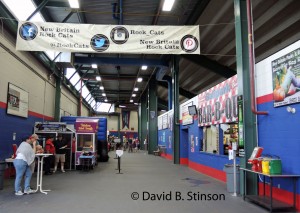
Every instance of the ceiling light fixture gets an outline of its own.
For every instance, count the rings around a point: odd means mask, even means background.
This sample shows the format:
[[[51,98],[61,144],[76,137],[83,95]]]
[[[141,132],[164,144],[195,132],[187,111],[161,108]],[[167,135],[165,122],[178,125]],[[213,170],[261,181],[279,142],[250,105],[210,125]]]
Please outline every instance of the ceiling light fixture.
[[[136,94],[132,94],[132,97],[136,97]]]
[[[70,7],[73,8],[79,8],[79,4],[78,0],[69,0]]]
[[[123,105],[119,105],[120,108],[125,108],[127,107]]]
[[[134,105],[138,105],[138,103],[134,103]]]
[[[171,11],[174,3],[176,1],[174,0],[165,0],[164,2],[163,9],[161,10],[166,11]]]
[[[134,91],[138,91],[139,90],[136,86],[134,89]]]
[[[130,100],[130,102],[133,102],[133,100]]]
[[[106,94],[104,93],[102,93],[102,96],[106,96]]]
[[[96,69],[98,67],[97,64],[92,64],[92,68]]]
[[[142,78],[138,78],[137,81],[138,82],[142,82],[144,80]]]
[[[108,102],[108,100],[106,99],[103,101]]]
[[[100,90],[104,90],[104,87],[102,86],[100,86]]]
[[[99,81],[101,81],[101,77],[100,76],[96,76],[96,80]]]
[[[143,70],[147,70],[147,66],[145,65],[144,65],[140,68]]]

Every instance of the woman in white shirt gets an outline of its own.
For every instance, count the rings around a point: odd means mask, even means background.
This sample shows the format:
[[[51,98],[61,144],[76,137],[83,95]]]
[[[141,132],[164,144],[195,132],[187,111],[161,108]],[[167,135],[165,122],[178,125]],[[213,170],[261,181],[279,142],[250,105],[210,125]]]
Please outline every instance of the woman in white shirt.
[[[27,139],[28,140],[22,142],[18,148],[16,153],[17,155],[13,163],[16,171],[15,188],[15,195],[23,195],[24,193],[29,194],[35,192],[31,189],[30,188],[30,184],[32,173],[30,166],[34,160],[35,159],[36,143],[38,137],[34,137],[32,136]],[[22,178],[25,173],[24,192],[23,194],[22,190],[21,185]]]

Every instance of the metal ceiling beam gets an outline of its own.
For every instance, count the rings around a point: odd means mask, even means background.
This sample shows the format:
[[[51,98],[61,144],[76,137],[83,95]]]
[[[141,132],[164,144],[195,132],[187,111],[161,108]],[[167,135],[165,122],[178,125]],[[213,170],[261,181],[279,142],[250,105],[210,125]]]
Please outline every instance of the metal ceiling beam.
[[[73,14],[75,12],[71,11],[62,21],[62,23],[66,23]]]
[[[168,102],[163,100],[163,99],[158,98],[157,100],[158,104],[157,102],[158,105],[158,108],[166,110],[168,110]]]
[[[85,57],[75,56],[74,59],[74,64],[94,64],[119,65],[135,65],[139,66],[143,65],[154,66],[163,66],[168,67],[168,61],[161,60],[157,59],[151,59],[131,58],[118,58],[98,57]]]
[[[26,20],[28,21],[40,11],[43,9],[48,2],[50,0],[45,0],[40,4],[39,4],[35,10]]]
[[[190,99],[196,96],[196,94],[195,94],[183,89],[184,88],[179,88],[179,94],[185,97]],[[167,82],[162,81],[158,81],[158,85],[162,86],[163,87],[168,88],[168,86]],[[172,78],[169,76],[164,76],[164,78]]]
[[[191,12],[189,17],[188,18],[186,23],[184,24],[187,25],[194,25],[197,21],[207,6],[210,1],[211,0],[198,0],[198,1],[195,7],[194,6],[194,10]]]
[[[105,93],[108,94],[130,94],[131,96],[132,90],[105,90]],[[95,92],[94,95],[96,94]]]
[[[187,55],[181,55],[181,57],[186,59],[192,62],[210,70],[224,77],[229,78],[236,74],[236,71],[230,68],[220,64],[202,55],[198,55],[191,54]]]
[[[70,6],[68,2],[67,1],[63,2],[65,1],[51,1],[45,6],[48,7],[53,7],[62,8],[60,7],[70,8]]]

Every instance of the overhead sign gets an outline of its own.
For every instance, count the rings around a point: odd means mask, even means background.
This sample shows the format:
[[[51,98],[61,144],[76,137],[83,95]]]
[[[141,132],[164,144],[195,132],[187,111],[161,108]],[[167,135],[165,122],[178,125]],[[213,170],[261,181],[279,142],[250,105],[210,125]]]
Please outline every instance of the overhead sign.
[[[16,49],[24,51],[52,51],[69,52],[112,53],[127,53],[150,54],[200,54],[199,26],[148,26],[126,25],[119,26],[109,25],[78,24],[62,23],[58,23],[24,22],[20,21],[18,26],[17,41]]]
[[[198,95],[198,122],[199,126],[203,126],[214,125],[222,123],[227,123],[234,122],[238,121],[237,98],[237,75],[236,75]]]

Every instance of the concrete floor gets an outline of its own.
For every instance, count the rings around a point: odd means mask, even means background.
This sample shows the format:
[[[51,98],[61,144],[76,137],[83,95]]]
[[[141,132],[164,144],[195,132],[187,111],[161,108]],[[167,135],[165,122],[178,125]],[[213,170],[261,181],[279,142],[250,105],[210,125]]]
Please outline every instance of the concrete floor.
[[[106,163],[100,163],[92,172],[70,171],[63,173],[58,172],[50,176],[44,176],[43,188],[53,190],[46,195],[39,193],[29,195],[15,196],[13,191],[14,179],[5,179],[4,185],[4,189],[0,191],[0,213],[22,213],[26,212],[37,213],[59,213],[66,212],[75,213],[90,212],[115,213],[119,212],[132,213],[146,213],[150,212],[175,213],[182,213],[186,212],[191,213],[247,213],[252,212],[259,213],[268,211],[253,204],[246,202],[240,197],[234,197],[230,194],[226,192],[226,186],[224,183],[201,174],[188,168],[185,166],[175,165],[171,162],[160,157],[146,154],[142,152],[136,153],[124,153],[121,164],[122,174],[116,174],[117,160],[113,159],[114,153],[110,152],[110,161]],[[209,195],[216,194],[224,194],[226,200],[199,200],[197,196],[201,194]],[[162,195],[166,200],[158,200],[158,195]],[[32,186],[36,183],[35,175],[32,179]],[[176,194],[181,195],[181,199],[176,200]],[[133,200],[132,197],[136,198],[139,194],[139,200]],[[156,200],[151,200],[149,194],[154,199],[156,193]],[[196,196],[194,201],[193,192]]]

